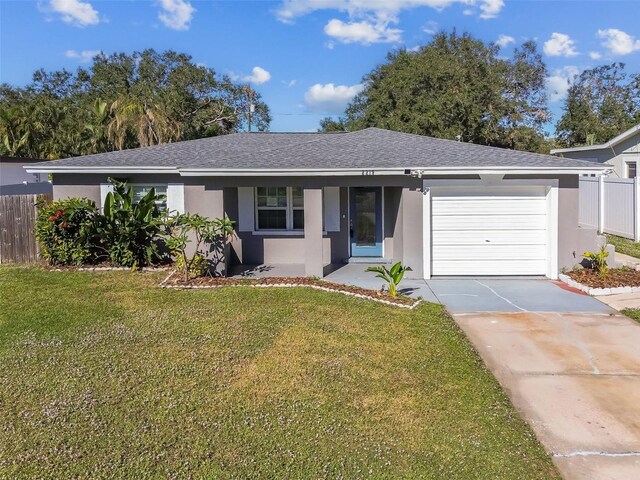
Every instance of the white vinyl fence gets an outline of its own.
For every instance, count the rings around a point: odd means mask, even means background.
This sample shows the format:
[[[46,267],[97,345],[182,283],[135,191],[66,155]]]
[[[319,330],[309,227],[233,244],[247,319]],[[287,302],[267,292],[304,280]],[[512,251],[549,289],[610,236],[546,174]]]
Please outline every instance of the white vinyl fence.
[[[624,179],[612,179],[604,177],[581,177],[579,181],[579,223],[584,226],[597,228],[599,232],[607,233],[640,241],[640,178]]]

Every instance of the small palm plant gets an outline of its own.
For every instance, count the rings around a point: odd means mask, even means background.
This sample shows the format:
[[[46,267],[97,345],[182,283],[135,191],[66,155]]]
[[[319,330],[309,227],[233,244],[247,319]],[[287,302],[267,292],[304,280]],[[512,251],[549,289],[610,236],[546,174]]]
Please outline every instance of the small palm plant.
[[[367,267],[366,272],[373,272],[377,273],[376,277],[380,278],[386,281],[388,285],[390,295],[396,297],[397,295],[397,288],[404,276],[405,272],[412,271],[411,267],[402,265],[399,261],[389,269],[384,266]]]

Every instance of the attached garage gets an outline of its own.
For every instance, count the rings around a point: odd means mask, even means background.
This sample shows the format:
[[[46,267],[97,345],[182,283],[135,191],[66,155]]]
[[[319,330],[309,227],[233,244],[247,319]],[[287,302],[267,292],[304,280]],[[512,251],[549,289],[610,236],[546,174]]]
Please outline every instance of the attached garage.
[[[429,187],[430,235],[430,275],[435,276],[537,275],[556,276],[557,272],[553,267],[556,258],[557,238],[557,201],[554,193],[555,187],[546,185],[515,185],[500,181],[504,185],[438,185]]]

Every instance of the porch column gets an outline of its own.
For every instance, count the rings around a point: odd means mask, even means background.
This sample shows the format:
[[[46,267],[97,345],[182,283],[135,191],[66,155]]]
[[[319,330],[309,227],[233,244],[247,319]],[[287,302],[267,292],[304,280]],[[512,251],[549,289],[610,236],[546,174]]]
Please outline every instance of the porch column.
[[[312,276],[323,277],[323,221],[322,192],[322,188],[304,188],[304,230],[305,276]]]

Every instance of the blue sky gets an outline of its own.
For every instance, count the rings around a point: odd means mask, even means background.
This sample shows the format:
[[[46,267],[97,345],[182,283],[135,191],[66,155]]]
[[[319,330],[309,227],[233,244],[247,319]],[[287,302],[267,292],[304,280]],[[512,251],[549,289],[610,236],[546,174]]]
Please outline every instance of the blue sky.
[[[515,46],[528,39],[536,39],[549,69],[548,85],[554,121],[558,118],[563,95],[572,76],[584,69],[615,61],[626,62],[628,72],[640,72],[640,1],[394,0],[286,0],[282,1],[146,0],[0,0],[0,81],[20,85],[28,83],[34,70],[74,69],[87,65],[95,52],[128,52],[150,48],[160,51],[170,49],[191,54],[195,61],[242,80],[250,80],[272,109],[272,131],[307,131],[316,129],[321,118],[340,113],[349,99],[361,89],[362,76],[384,60],[388,50],[404,47],[411,49],[429,41],[434,31],[457,29],[459,33],[466,31],[486,41],[501,41],[501,55],[510,56]]]

